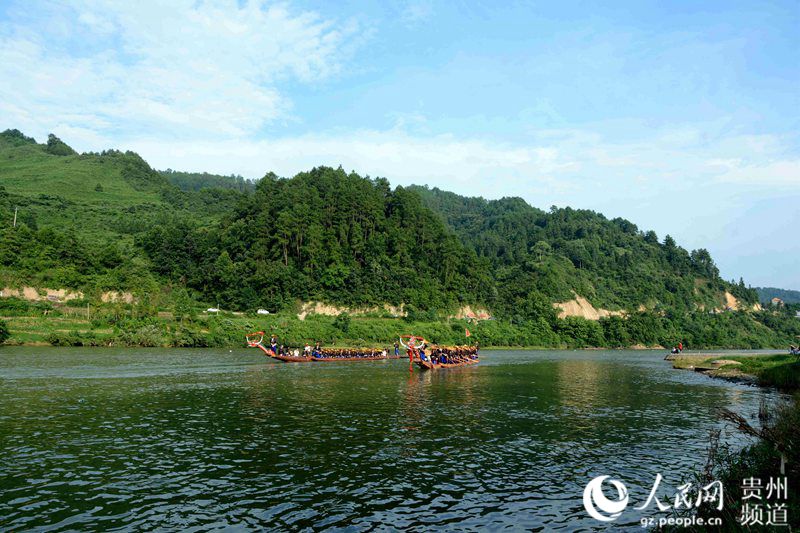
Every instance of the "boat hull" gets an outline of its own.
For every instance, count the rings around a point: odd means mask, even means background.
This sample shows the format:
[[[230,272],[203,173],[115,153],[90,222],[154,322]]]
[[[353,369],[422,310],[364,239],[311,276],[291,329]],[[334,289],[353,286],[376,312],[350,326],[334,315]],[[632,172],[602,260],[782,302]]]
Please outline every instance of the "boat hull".
[[[430,361],[424,361],[419,359],[415,361],[420,368],[424,370],[431,370],[451,368],[469,366],[479,363],[479,359],[471,359],[455,363],[447,363],[443,364],[439,363],[433,363]]]
[[[400,359],[405,356],[400,355],[391,355],[383,356],[383,355],[364,357],[323,357],[307,356],[279,355],[273,352],[273,350],[264,346],[260,341],[247,342],[249,346],[259,348],[268,357],[285,362],[297,363],[304,362],[344,362],[369,361],[395,359]]]
[[[374,357],[316,357],[312,356],[311,359],[316,362],[339,362],[362,361],[389,360],[389,357],[378,356]]]
[[[301,356],[294,357],[296,356],[274,355],[269,356],[273,358],[285,362],[311,362],[313,358],[309,357]]]

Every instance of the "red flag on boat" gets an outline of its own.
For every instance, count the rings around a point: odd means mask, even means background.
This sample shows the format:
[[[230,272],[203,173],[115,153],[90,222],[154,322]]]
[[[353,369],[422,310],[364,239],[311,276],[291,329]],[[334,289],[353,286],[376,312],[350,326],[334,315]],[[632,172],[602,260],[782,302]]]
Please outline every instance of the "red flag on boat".
[[[466,337],[470,337],[471,335],[470,331],[466,328],[465,329],[465,335]]]

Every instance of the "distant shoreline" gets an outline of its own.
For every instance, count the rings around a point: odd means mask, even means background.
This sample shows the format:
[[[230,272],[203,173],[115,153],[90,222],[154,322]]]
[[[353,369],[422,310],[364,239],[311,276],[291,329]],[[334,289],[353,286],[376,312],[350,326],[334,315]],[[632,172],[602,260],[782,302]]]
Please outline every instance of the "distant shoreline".
[[[158,349],[221,349],[248,348],[244,342],[217,346],[125,345],[121,344],[101,344],[67,345],[51,344],[45,341],[16,342],[13,338],[3,343],[0,347],[32,347],[67,348],[130,349],[149,348]],[[658,352],[669,355],[664,347],[644,347],[637,345],[625,347],[558,347],[536,346],[498,345],[479,346],[481,350],[500,351],[573,351],[580,352],[613,351]],[[735,352],[744,352],[742,356],[753,356],[783,354],[783,350],[771,348],[733,348],[718,348],[713,352],[690,352],[680,356],[685,359],[705,359],[715,356],[728,356]],[[367,347],[382,348],[393,347],[392,343],[355,344],[351,343],[323,343],[324,346],[335,348],[362,348]],[[756,350],[761,353],[750,353],[749,350]],[[470,343],[461,343],[457,345],[466,345]],[[685,367],[676,367],[674,368],[685,369]],[[445,343],[440,343],[444,345],[452,345]],[[292,344],[292,348],[298,347]]]
[[[690,328],[685,330],[673,324],[668,332],[664,330],[657,317],[624,320],[618,317],[597,321],[578,318],[546,324],[542,321],[517,322],[499,319],[476,322],[461,318],[424,318],[414,319],[379,316],[351,316],[344,314],[333,317],[314,313],[301,317],[289,311],[263,316],[201,313],[190,309],[180,316],[162,309],[107,305],[99,308],[68,307],[43,311],[25,302],[8,300],[0,318],[10,334],[5,344],[23,346],[82,346],[206,348],[236,348],[245,346],[245,335],[255,331],[277,336],[279,344],[295,347],[318,342],[331,347],[356,348],[390,348],[400,335],[413,333],[439,345],[459,345],[479,343],[481,347],[497,350],[651,350],[667,352],[681,341],[695,350],[782,349],[790,343],[772,333],[759,335],[738,331],[738,322],[733,321],[721,330],[705,330],[700,334]]]

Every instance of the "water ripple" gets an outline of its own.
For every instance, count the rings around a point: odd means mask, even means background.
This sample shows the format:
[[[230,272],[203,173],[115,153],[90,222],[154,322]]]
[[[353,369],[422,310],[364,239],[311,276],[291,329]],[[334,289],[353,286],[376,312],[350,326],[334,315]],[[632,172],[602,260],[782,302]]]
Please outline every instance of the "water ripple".
[[[253,352],[161,351],[126,352],[25,350],[2,354],[0,369],[0,529],[58,531],[79,529],[140,530],[289,529],[406,530],[590,529],[596,526],[582,509],[581,494],[588,479],[604,473],[623,478],[636,498],[648,490],[657,471],[674,483],[695,468],[706,447],[708,430],[719,425],[707,416],[712,406],[730,405],[749,416],[756,412],[763,391],[675,372],[647,353],[490,353],[482,365],[443,372],[409,374],[403,362],[288,366],[260,360]],[[638,516],[621,523],[636,528]]]

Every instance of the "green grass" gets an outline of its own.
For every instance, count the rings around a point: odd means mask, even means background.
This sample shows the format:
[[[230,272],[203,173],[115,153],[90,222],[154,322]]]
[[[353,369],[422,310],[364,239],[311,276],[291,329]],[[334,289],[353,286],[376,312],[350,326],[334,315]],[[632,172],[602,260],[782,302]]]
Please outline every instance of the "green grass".
[[[158,187],[142,187],[138,190],[122,176],[124,161],[122,157],[87,155],[58,156],[47,153],[42,145],[27,144],[16,147],[0,138],[0,183],[9,195],[12,205],[19,208],[19,223],[28,223],[32,218],[38,227],[75,228],[82,237],[98,242],[113,240],[130,242],[128,235],[120,235],[119,222],[122,214],[132,210],[137,214],[166,212],[170,209],[163,200]],[[102,191],[95,190],[99,184]]]
[[[121,177],[121,164],[112,158],[86,155],[57,156],[46,153],[40,145],[11,146],[0,144],[0,181],[9,193],[36,198],[41,194],[57,196],[84,205],[109,206],[117,208],[150,203],[161,205],[162,201],[158,191],[137,190]],[[103,189],[102,193],[94,190],[99,183]]]
[[[355,248],[345,221],[336,240],[320,239],[341,251],[321,247],[297,252],[296,262],[277,267],[264,259],[276,253],[278,227],[266,223],[275,215],[253,207],[263,204],[266,197],[248,196],[231,189],[206,189],[181,191],[158,173],[136,154],[115,152],[58,156],[47,151],[71,152],[58,142],[48,148],[14,131],[0,132],[0,286],[80,289],[93,307],[103,291],[129,291],[152,313],[173,309],[183,288],[189,288],[187,298],[199,307],[202,301],[244,311],[257,304],[286,311],[276,318],[225,316],[226,325],[214,333],[214,342],[237,342],[250,327],[271,328],[294,345],[318,338],[329,344],[373,344],[386,342],[411,331],[440,343],[464,342],[463,323],[443,319],[461,302],[484,303],[501,319],[470,328],[481,345],[558,348],[591,346],[670,345],[679,339],[693,348],[781,346],[800,332],[798,320],[754,314],[728,313],[713,316],[693,311],[694,305],[719,306],[723,289],[737,290],[714,276],[706,280],[686,252],[676,248],[671,252],[683,266],[668,266],[661,244],[644,239],[630,223],[609,221],[597,213],[563,210],[550,215],[518,202],[481,203],[474,213],[476,220],[493,221],[496,207],[504,215],[480,238],[512,251],[532,237],[555,243],[577,228],[591,232],[572,243],[599,260],[593,269],[576,266],[565,250],[537,258],[526,255],[527,244],[493,266],[506,273],[495,281],[483,261],[464,260],[464,281],[443,283],[439,265],[432,263],[416,283],[401,282],[413,269],[375,275],[361,265],[363,242]],[[312,317],[302,322],[287,311],[296,301],[314,299],[353,306],[384,301],[415,303],[416,322],[362,316],[337,326],[330,317]],[[386,196],[373,183],[323,168],[274,186],[273,192],[289,191],[280,204],[298,229],[307,223],[297,218],[298,201],[312,191],[325,191],[347,179],[353,190],[381,205]],[[641,300],[654,310],[599,322],[553,319],[550,302],[573,298],[573,290],[600,306],[616,309],[635,308]],[[35,324],[11,322],[20,343],[61,333],[116,334],[89,324],[60,324],[51,316]],[[145,332],[149,343],[155,341],[154,326],[168,343],[180,334],[205,335],[203,321],[187,326],[162,317]],[[464,206],[475,201],[454,196],[449,208],[465,238],[482,227],[460,227]],[[454,257],[469,257],[454,240],[434,223],[430,227]],[[435,217],[416,200],[397,192],[420,223]],[[303,263],[313,254],[330,279],[313,287],[316,278]],[[406,244],[431,238],[424,231],[417,238],[409,225],[395,228]],[[351,214],[341,220],[361,219],[364,202],[347,200]],[[388,248],[371,265],[396,265]],[[18,228],[10,228],[15,207],[19,209]],[[623,268],[607,256],[630,259]],[[234,223],[218,224],[225,215],[239,219]],[[306,203],[306,213],[319,210],[315,203]],[[228,178],[198,174],[212,182]],[[0,314],[21,314],[7,309],[0,303]],[[315,227],[321,231],[329,221],[321,220]],[[244,253],[261,247],[263,254]],[[521,233],[511,229],[524,223]]]
[[[730,359],[740,362],[741,366],[737,366],[742,372],[756,376],[761,384],[788,390],[800,389],[800,357],[787,354],[766,355],[755,357],[730,357]]]
[[[709,374],[716,377],[732,377],[743,374],[756,377],[760,385],[776,387],[783,390],[800,390],[800,357],[786,354],[753,354],[746,356],[730,356],[723,354],[717,354],[712,356],[708,354],[688,355],[682,355],[673,360],[673,367],[677,369],[704,368],[710,370]],[[711,365],[712,361],[721,359],[735,361],[741,364]]]
[[[141,251],[133,247],[134,235],[148,230],[168,217],[175,215],[189,218],[199,224],[215,224],[221,213],[233,200],[232,196],[210,199],[206,193],[181,193],[162,176],[151,169],[136,154],[113,152],[105,155],[90,154],[59,156],[48,153],[44,145],[25,143],[20,144],[0,133],[0,184],[4,190],[0,197],[7,195],[5,202],[0,201],[3,228],[11,224],[14,208],[18,208],[18,224],[34,228],[49,228],[73,233],[94,250],[111,244],[125,247],[125,257],[141,256]],[[0,272],[0,278],[24,284],[35,282],[37,278],[16,280],[13,274]]]
[[[67,338],[84,337],[104,344],[124,337],[129,344],[135,345],[134,336],[124,336],[125,332],[134,332],[146,327],[156,327],[159,331],[158,345],[170,346],[180,331],[187,331],[209,345],[231,347],[244,345],[245,334],[258,330],[277,335],[280,342],[295,347],[318,340],[327,346],[346,347],[390,347],[402,333],[420,335],[437,344],[466,344],[468,340],[464,335],[464,328],[468,326],[473,334],[470,340],[479,342],[483,346],[527,346],[531,343],[514,342],[517,334],[512,326],[494,321],[472,325],[460,320],[423,321],[409,322],[405,320],[374,317],[352,317],[345,332],[335,326],[335,317],[312,315],[303,320],[288,312],[267,316],[222,314],[218,316],[199,314],[195,319],[178,322],[163,312],[160,317],[150,316],[134,318],[130,309],[117,319],[112,319],[113,307],[92,307],[91,321],[81,314],[70,316],[56,313],[45,316],[34,312],[26,316],[8,316],[4,318],[11,334],[8,344],[45,344],[54,338]],[[147,342],[154,340],[151,334]]]
[[[796,390],[800,389],[800,361],[793,363],[767,368],[760,372],[759,377],[762,382],[784,390]]]
[[[800,434],[797,430],[800,425],[800,397],[795,395],[794,399],[783,405],[774,405],[767,410],[769,417],[758,422],[746,421],[761,430],[761,437],[753,444],[741,450],[732,449],[722,443],[710,449],[705,472],[697,472],[693,481],[699,486],[714,480],[720,481],[724,487],[725,503],[720,512],[712,506],[701,505],[687,512],[705,518],[720,517],[722,525],[713,531],[751,531],[739,524],[743,505],[747,503],[746,492],[742,487],[742,481],[746,479],[767,480],[785,476],[788,480],[786,500],[771,502],[785,505],[789,527],[752,527],[753,531],[797,530],[800,525],[800,491],[795,481],[800,478]],[[711,530],[702,526],[668,527],[662,531],[698,532]],[[781,457],[779,450],[783,453],[785,461],[785,475],[780,475]]]

